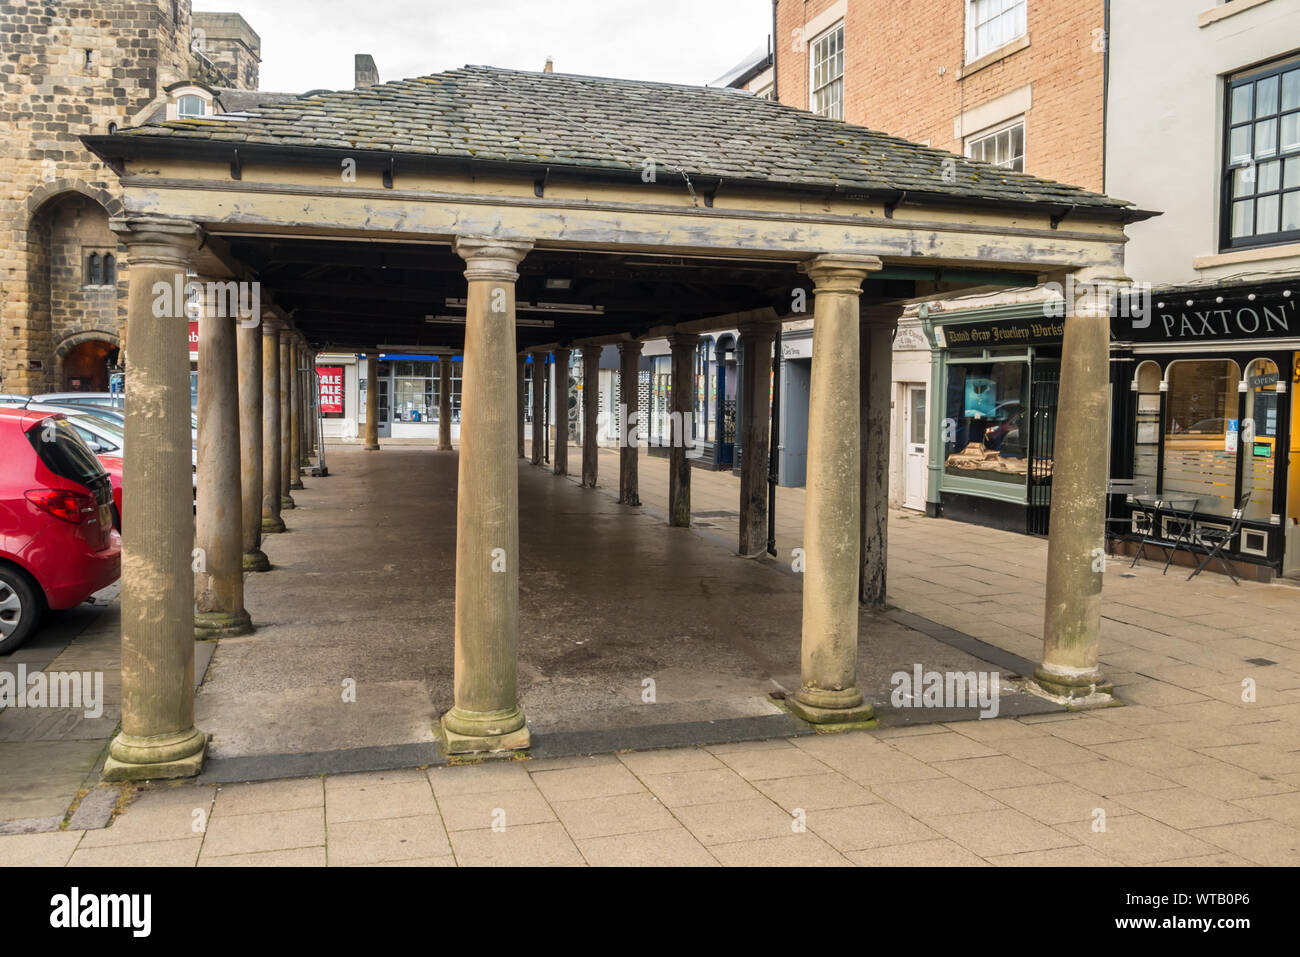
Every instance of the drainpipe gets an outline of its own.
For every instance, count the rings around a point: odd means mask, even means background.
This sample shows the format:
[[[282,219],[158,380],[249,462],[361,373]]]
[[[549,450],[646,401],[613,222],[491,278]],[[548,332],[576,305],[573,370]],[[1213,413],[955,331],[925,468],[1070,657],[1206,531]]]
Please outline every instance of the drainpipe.
[[[777,29],[779,0],[772,0],[772,28],[770,57],[772,68],[772,102],[779,102],[777,60],[776,52],[777,46]]]
[[[943,352],[936,343],[933,320],[929,316],[928,304],[923,304],[919,311],[922,327],[931,349],[931,363],[928,411],[928,420],[926,512],[929,517],[938,517],[942,514],[941,485],[946,448],[943,441],[946,406],[946,384],[944,376]]]

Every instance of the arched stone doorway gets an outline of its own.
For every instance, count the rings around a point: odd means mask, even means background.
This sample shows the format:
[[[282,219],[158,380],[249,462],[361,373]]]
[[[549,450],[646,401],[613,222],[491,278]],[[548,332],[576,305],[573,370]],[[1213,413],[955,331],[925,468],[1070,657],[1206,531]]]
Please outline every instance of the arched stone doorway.
[[[119,348],[116,342],[103,338],[89,338],[72,345],[65,350],[60,346],[60,382],[58,388],[65,391],[103,392],[109,390],[109,372],[117,365]]]
[[[121,212],[121,203],[105,191],[73,180],[59,180],[39,186],[28,199],[26,276],[19,273],[14,279],[27,285],[28,319],[16,332],[27,358],[23,364],[5,371],[9,390],[34,393],[70,388],[68,379],[78,380],[77,390],[107,389],[109,364],[118,345],[119,279],[124,279],[116,235],[109,229],[110,216]]]

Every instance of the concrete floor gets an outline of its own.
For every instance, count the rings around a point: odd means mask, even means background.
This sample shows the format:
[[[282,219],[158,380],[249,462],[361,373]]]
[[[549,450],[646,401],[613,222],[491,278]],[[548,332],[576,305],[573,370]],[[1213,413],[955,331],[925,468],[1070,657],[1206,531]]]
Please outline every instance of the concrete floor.
[[[220,641],[196,701],[198,726],[213,735],[211,757],[226,758],[432,742],[436,719],[452,702],[456,454],[411,447],[389,447],[376,454],[343,445],[329,448],[330,475],[293,494],[299,507],[285,514],[290,531],[263,542],[275,570],[247,577],[246,606],[259,629],[249,636]],[[801,579],[783,565],[739,559],[721,530],[670,529],[654,507],[652,489],[642,510],[619,506],[610,489],[589,490],[520,461],[521,573],[520,694],[537,745],[559,732],[628,729],[619,747],[644,743],[638,728],[781,714],[768,693],[799,685]],[[921,663],[926,670],[990,670],[991,665],[883,616],[862,612],[860,682],[875,704],[888,702],[891,673]],[[602,455],[602,482],[617,482],[613,455]],[[659,465],[643,457],[643,485],[656,478]],[[642,701],[648,678],[654,682],[654,702]],[[353,682],[356,702],[343,700]],[[696,510],[711,509],[704,494]]]

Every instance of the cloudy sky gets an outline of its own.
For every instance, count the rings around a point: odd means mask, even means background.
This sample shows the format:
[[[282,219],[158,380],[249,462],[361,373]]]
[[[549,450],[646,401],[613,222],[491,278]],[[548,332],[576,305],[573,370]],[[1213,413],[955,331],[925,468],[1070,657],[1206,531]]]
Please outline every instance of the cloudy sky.
[[[343,89],[353,87],[353,54],[368,53],[374,57],[382,80],[401,79],[474,63],[539,71],[548,55],[554,58],[556,71],[638,79],[702,84],[714,80],[767,41],[771,23],[771,0],[194,0],[196,11],[237,10],[262,38],[261,90],[299,92],[314,88]]]

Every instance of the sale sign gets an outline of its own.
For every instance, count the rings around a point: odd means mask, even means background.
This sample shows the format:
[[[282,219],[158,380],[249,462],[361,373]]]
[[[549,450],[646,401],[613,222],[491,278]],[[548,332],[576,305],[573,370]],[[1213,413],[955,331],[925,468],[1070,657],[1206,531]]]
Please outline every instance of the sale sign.
[[[325,413],[342,413],[344,409],[343,382],[343,367],[317,367],[316,371],[319,379],[320,397],[320,412]]]

